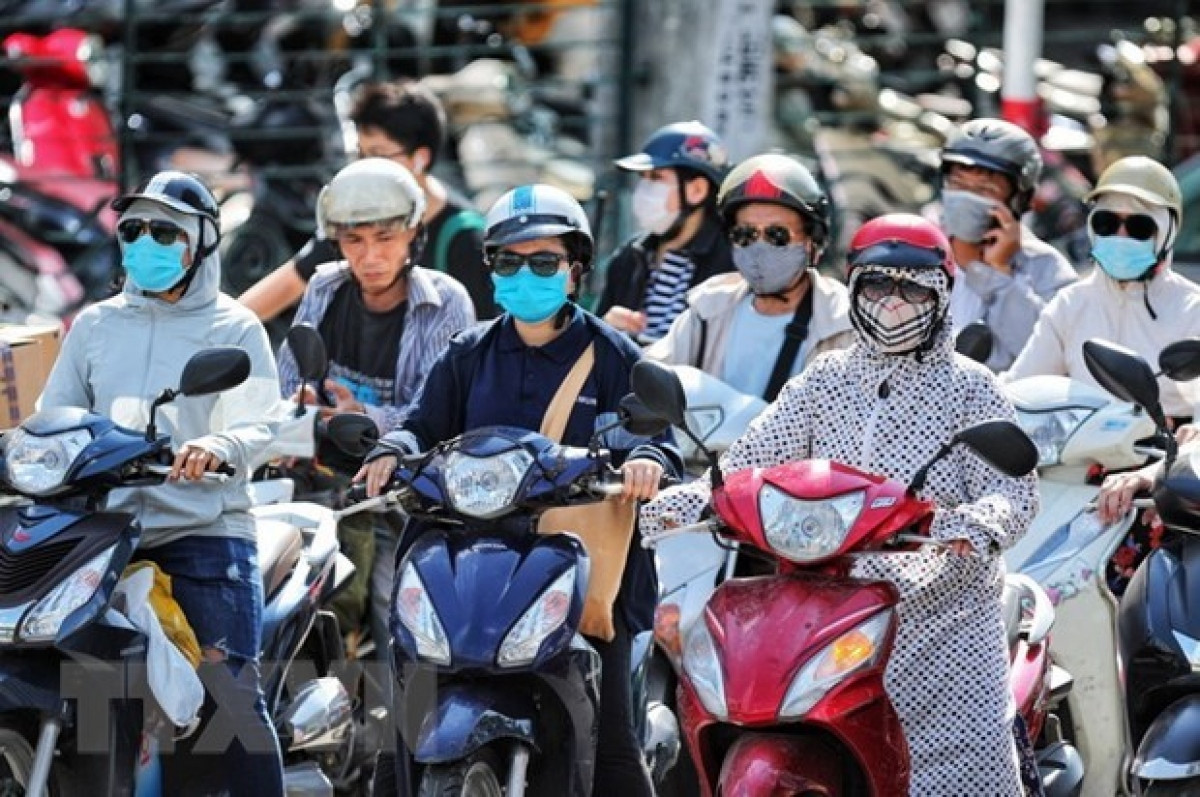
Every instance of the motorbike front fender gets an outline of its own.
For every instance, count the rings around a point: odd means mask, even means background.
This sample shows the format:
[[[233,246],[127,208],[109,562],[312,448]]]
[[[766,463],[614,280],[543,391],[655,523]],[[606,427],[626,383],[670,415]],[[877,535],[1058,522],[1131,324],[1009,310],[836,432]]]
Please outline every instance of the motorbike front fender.
[[[1200,694],[1191,694],[1166,707],[1153,721],[1143,737],[1132,765],[1132,772],[1136,777],[1146,780],[1161,781],[1178,780],[1200,776]]]
[[[518,739],[537,750],[536,737],[538,710],[530,694],[503,689],[501,685],[469,684],[452,684],[438,687],[436,706],[425,718],[411,747],[414,759],[421,764],[438,764],[462,759],[497,739]]]
[[[777,794],[791,794],[820,795],[824,797],[841,794],[842,776],[837,760],[822,746],[806,745],[802,739],[779,734],[752,734],[741,737],[731,746],[724,759],[720,772],[718,793],[726,797],[770,797]]]

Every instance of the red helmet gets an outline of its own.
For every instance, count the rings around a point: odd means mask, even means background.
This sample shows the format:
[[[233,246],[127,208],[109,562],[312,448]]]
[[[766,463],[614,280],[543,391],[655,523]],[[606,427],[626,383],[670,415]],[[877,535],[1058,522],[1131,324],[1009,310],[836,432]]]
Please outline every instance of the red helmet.
[[[901,213],[893,213],[874,218],[862,225],[851,240],[847,260],[847,280],[859,266],[871,265],[892,268],[925,269],[940,268],[952,285],[957,270],[949,241],[937,225],[917,215]]]

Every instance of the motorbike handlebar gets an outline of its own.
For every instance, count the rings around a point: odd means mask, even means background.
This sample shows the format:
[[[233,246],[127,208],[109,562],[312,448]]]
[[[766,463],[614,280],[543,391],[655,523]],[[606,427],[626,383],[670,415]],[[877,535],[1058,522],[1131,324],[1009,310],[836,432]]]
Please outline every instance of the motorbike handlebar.
[[[202,474],[201,481],[224,483],[228,481],[230,477],[236,474],[236,468],[223,462],[215,471]],[[171,466],[159,464],[149,464],[145,466],[145,471],[148,473],[165,477],[169,475],[171,471]]]

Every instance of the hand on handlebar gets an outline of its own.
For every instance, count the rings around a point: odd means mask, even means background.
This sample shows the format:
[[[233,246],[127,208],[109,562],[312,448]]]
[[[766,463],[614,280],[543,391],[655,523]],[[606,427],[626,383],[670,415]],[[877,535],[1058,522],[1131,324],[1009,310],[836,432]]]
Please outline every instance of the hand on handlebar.
[[[365,482],[366,496],[372,498],[379,495],[383,489],[391,480],[399,461],[396,456],[384,455],[362,466],[353,478],[353,482]]]
[[[644,500],[649,500],[655,497],[659,491],[664,473],[662,465],[656,461],[647,459],[633,459],[625,462],[619,469],[623,477],[623,485],[622,496],[625,501]]]
[[[1097,517],[1101,523],[1110,524],[1126,514],[1133,506],[1136,495],[1150,490],[1153,486],[1157,469],[1161,467],[1160,463],[1155,463],[1137,470],[1110,474],[1105,477],[1095,501]]]
[[[176,454],[167,478],[168,481],[176,481],[182,478],[189,481],[196,481],[201,479],[208,473],[218,472],[232,475],[233,469],[227,465],[215,454],[193,443],[188,443],[183,445]]]

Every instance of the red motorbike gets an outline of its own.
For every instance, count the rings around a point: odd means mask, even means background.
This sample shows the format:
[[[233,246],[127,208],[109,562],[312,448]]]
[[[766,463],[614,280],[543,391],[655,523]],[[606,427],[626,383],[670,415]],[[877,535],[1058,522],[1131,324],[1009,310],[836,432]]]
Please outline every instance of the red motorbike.
[[[910,756],[898,718],[884,688],[883,675],[896,635],[898,592],[890,582],[851,578],[855,553],[913,550],[914,545],[939,544],[927,536],[936,505],[917,497],[930,467],[961,443],[1004,473],[1017,477],[1035,469],[1037,450],[1015,423],[992,421],[960,431],[906,484],[834,462],[815,459],[723,475],[713,467],[712,518],[668,533],[707,532],[771,556],[777,564],[773,575],[728,579],[714,591],[702,616],[683,632],[679,715],[704,796],[800,795],[902,797],[908,794]],[[1045,633],[1031,622],[1039,607],[1027,604],[1018,586],[1013,617],[1023,703],[1039,726],[1049,700]],[[655,364],[639,363],[632,376],[636,395],[652,410],[682,429],[683,394],[675,375]]]

